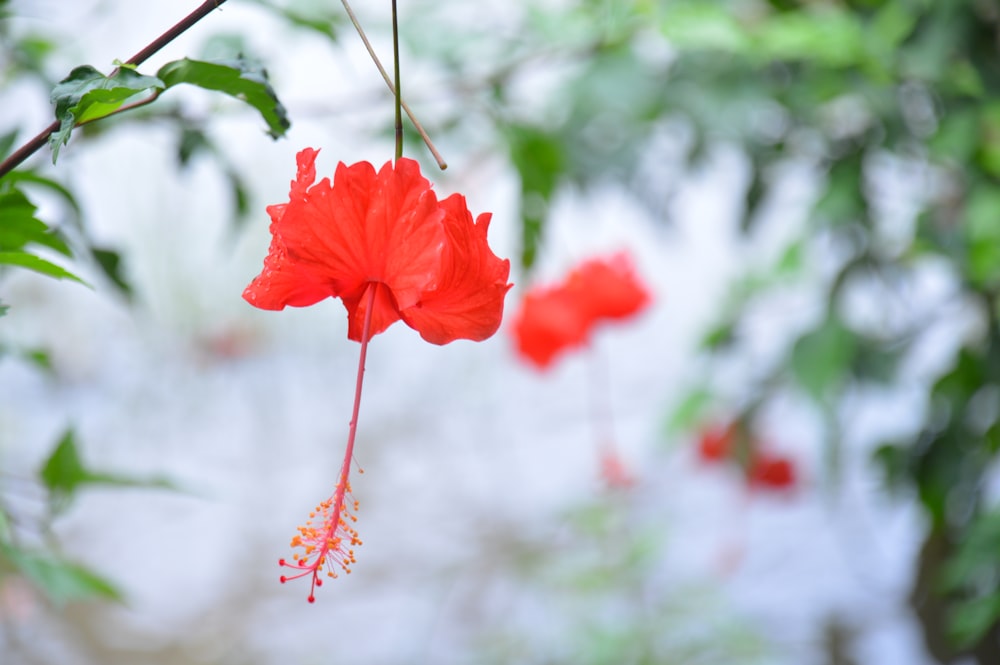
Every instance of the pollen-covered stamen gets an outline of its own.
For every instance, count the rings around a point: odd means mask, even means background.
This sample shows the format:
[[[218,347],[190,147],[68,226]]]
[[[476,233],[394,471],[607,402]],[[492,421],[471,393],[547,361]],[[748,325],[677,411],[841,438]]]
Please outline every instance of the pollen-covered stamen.
[[[280,576],[281,583],[311,575],[313,580],[308,601],[314,602],[315,587],[322,585],[321,575],[337,578],[337,567],[349,574],[352,566],[356,562],[354,548],[363,544],[353,524],[357,521],[356,513],[360,503],[352,496],[350,482],[343,475],[334,495],[318,505],[304,525],[298,527],[298,532],[291,540],[290,546],[295,549],[291,561],[279,559],[280,566],[297,571],[293,574]]]

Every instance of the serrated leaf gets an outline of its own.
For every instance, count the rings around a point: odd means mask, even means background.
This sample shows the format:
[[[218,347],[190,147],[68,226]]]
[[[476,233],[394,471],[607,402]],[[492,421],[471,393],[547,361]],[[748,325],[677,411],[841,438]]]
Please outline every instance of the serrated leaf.
[[[290,126],[286,111],[268,81],[266,70],[255,63],[243,58],[225,62],[213,62],[199,61],[186,58],[165,64],[157,73],[167,88],[186,83],[210,90],[222,92],[247,103],[258,111],[268,126],[268,134],[273,138],[278,138],[284,135]]]
[[[80,565],[56,559],[46,555],[27,552],[7,546],[0,549],[0,553],[12,564],[15,569],[48,597],[50,601],[59,606],[75,601],[94,599],[122,600],[122,594],[112,583],[87,568]]]
[[[34,255],[21,251],[0,251],[0,265],[9,265],[21,267],[42,274],[59,279],[69,279],[90,286],[87,282],[62,267]]]
[[[76,125],[108,116],[116,111],[129,99],[139,94],[164,89],[164,84],[159,78],[141,75],[132,68],[120,68],[111,76],[106,76],[90,65],[83,65],[77,67],[53,89],[49,100],[55,105],[55,115],[61,127],[48,138],[53,155],[53,164],[57,160],[60,147],[68,143],[71,132]]]

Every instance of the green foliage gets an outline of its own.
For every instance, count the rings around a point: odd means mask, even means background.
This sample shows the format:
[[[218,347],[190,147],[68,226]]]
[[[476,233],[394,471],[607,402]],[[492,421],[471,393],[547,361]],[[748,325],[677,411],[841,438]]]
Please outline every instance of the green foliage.
[[[269,135],[273,138],[283,137],[290,125],[286,112],[268,81],[266,71],[259,64],[242,57],[224,62],[206,62],[186,58],[165,64],[154,76],[141,75],[134,68],[122,65],[111,76],[105,76],[91,66],[85,65],[76,68],[54,88],[51,97],[60,126],[49,138],[55,164],[61,146],[68,143],[72,130],[79,125],[106,117],[136,105],[152,102],[165,90],[180,84],[189,84],[209,90],[222,92],[248,104],[259,112],[267,125]]]
[[[534,264],[550,202],[564,168],[564,157],[562,145],[543,130],[531,127],[514,125],[507,129],[511,159],[520,176],[521,182],[522,247],[521,264],[528,269]]]
[[[28,552],[5,543],[0,545],[0,564],[5,564],[26,579],[39,590],[53,603],[59,606],[72,602],[96,599],[101,599],[118,601],[122,600],[122,594],[112,583],[83,566],[56,558],[51,555]]]
[[[84,283],[78,276],[50,261],[28,251],[33,246],[45,247],[65,256],[72,256],[71,251],[63,238],[35,216],[37,209],[22,191],[5,182],[0,184],[0,264],[21,267],[58,279],[68,279]]]
[[[1000,618],[1000,559],[997,554],[1000,550],[1000,510],[993,510],[982,514],[973,522],[958,545],[956,554],[949,560],[942,571],[940,583],[942,592],[953,595],[957,599],[950,613],[949,629],[957,645],[961,647],[969,647],[980,641]]]
[[[346,21],[344,13],[327,3],[308,3],[301,8],[295,4],[281,4],[268,0],[252,0],[252,2],[265,8],[292,26],[305,29],[323,36],[333,42],[337,42],[339,38],[339,31]]]
[[[551,197],[566,187],[585,189],[611,182],[625,186],[660,217],[673,185],[668,173],[656,172],[655,188],[643,190],[646,165],[663,163],[655,137],[665,129],[687,166],[698,167],[715,144],[739,147],[749,168],[740,229],[754,241],[781,173],[794,169],[817,174],[808,219],[778,261],[738,277],[716,324],[703,339],[710,362],[692,390],[682,396],[667,431],[697,427],[703,415],[718,410],[713,368],[735,361],[753,365],[755,371],[745,387],[725,385],[728,400],[741,406],[722,418],[752,424],[755,411],[792,390],[807,398],[823,425],[828,464],[836,464],[841,439],[859,432],[844,416],[859,391],[913,389],[905,371],[931,329],[959,315],[978,322],[927,383],[925,412],[916,414],[915,433],[882,446],[876,455],[898,497],[916,497],[929,520],[928,539],[943,532],[961,544],[997,503],[985,488],[1000,451],[1000,218],[1000,70],[996,42],[1000,21],[992,3],[915,0],[855,0],[848,2],[717,0],[662,0],[613,3],[583,0],[554,6],[531,6],[499,52],[502,64],[485,76],[483,99],[521,182],[522,264],[531,266],[543,245]],[[762,303],[772,304],[798,285],[815,294],[824,316],[794,336],[773,366],[761,367],[745,323]],[[972,596],[967,592],[937,597],[954,620],[953,637],[982,663],[998,662],[983,645],[995,644],[1000,633],[1000,610],[994,595]],[[550,60],[570,63],[557,83],[531,100],[538,112],[532,117],[517,103],[518,74]],[[942,267],[955,278],[957,292],[944,304],[927,305],[910,289],[928,266]],[[906,185],[915,225],[899,232],[885,213],[897,203],[883,185],[888,173]],[[451,51],[439,43],[432,46],[458,74],[483,51],[467,34]],[[847,310],[857,292],[874,295],[876,314],[862,325]],[[974,576],[999,574],[956,564],[953,578],[967,585]],[[948,565],[944,556],[926,560],[928,576]],[[941,627],[923,616],[929,637]]]
[[[166,478],[161,477],[141,479],[123,475],[97,471],[86,467],[79,456],[74,431],[68,430],[62,437],[39,472],[40,479],[49,492],[51,506],[56,513],[69,507],[76,493],[81,487],[93,485],[105,485],[123,487],[139,487],[169,489],[176,489],[175,485]]]
[[[130,67],[120,67],[110,76],[106,76],[91,66],[83,65],[73,69],[53,90],[50,99],[55,107],[56,118],[60,123],[59,129],[50,136],[49,143],[52,150],[53,164],[57,160],[60,147],[68,143],[71,132],[75,126],[105,117],[118,111],[125,102],[142,94],[157,94],[166,87],[159,78],[141,75]]]
[[[234,60],[223,62],[205,62],[186,58],[165,64],[157,73],[167,88],[186,83],[206,89],[222,92],[247,103],[258,111],[267,124],[269,135],[273,138],[283,137],[290,125],[286,112],[269,83],[266,71],[261,65],[245,58],[241,57]]]
[[[638,503],[631,505],[625,497],[604,496],[602,500],[581,506],[567,513],[556,535],[548,536],[543,546],[522,536],[504,535],[508,546],[501,556],[514,558],[509,566],[517,575],[505,585],[523,584],[526,593],[547,615],[559,618],[540,635],[504,634],[504,624],[499,624],[486,642],[487,663],[540,662],[538,654],[545,654],[545,663],[616,665],[623,663],[700,663],[706,665],[769,663],[767,646],[733,617],[727,615],[709,591],[694,584],[663,585],[655,572],[666,545],[661,524],[643,524]]]
[[[817,401],[824,402],[843,388],[857,344],[855,336],[834,318],[830,318],[820,326],[800,338],[793,347],[790,360],[790,368],[793,376],[804,391]]]

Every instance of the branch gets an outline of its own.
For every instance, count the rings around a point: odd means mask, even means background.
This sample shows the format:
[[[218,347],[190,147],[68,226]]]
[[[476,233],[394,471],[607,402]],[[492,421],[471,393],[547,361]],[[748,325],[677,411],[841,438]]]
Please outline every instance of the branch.
[[[224,3],[227,0],[205,0],[201,5],[187,16],[154,40],[125,62],[125,64],[136,66],[142,63]],[[57,120],[33,138],[23,145],[0,164],[0,178],[17,167],[45,145],[50,135],[59,129],[61,123]],[[117,73],[117,68],[111,75]]]
[[[348,0],[341,0],[349,18],[354,26],[369,54],[392,94],[396,96],[396,87],[379,59],[351,7]],[[434,145],[429,136],[406,102],[400,98],[400,104],[437,162],[439,168],[443,170],[447,169],[447,164]]]

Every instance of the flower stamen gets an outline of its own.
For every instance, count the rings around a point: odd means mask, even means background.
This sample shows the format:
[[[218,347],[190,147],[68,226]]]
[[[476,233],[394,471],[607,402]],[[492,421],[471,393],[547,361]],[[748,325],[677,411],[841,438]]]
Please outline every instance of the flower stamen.
[[[351,566],[356,563],[354,548],[363,544],[352,524],[357,522],[356,514],[360,504],[353,496],[350,483],[345,473],[341,475],[341,480],[333,496],[321,502],[310,515],[304,525],[298,527],[298,533],[291,539],[290,546],[300,551],[293,552],[291,561],[280,559],[279,565],[297,572],[290,575],[283,575],[279,578],[281,583],[311,575],[312,581],[308,602],[315,602],[315,587],[322,586],[322,575],[332,578],[338,578],[337,567],[347,574],[351,574]]]

